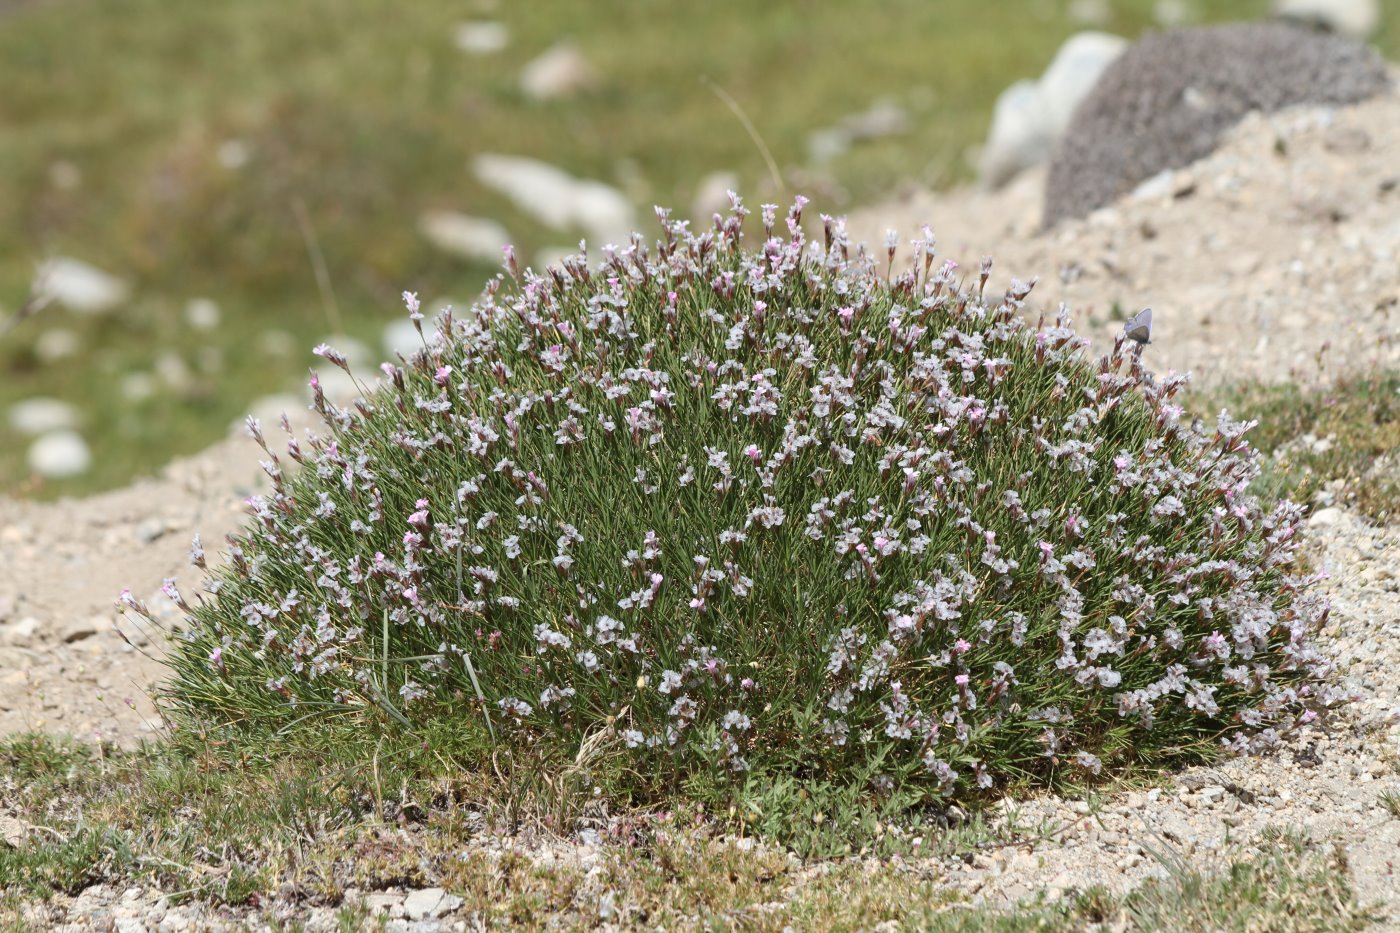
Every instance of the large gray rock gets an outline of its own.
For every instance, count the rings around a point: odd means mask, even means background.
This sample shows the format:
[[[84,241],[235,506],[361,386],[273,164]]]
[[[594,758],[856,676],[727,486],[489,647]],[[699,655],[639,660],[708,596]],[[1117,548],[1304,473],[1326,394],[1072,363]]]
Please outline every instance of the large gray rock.
[[[1274,16],[1321,27],[1339,34],[1360,39],[1368,38],[1376,31],[1380,23],[1380,0],[1274,0]]]
[[[1018,81],[1003,92],[995,106],[992,125],[980,159],[979,176],[985,187],[1000,187],[1021,171],[1047,161],[1057,140],[1068,125],[1077,106],[1090,92],[1103,72],[1129,44],[1123,38],[1100,32],[1084,32],[1074,35],[1064,43],[1040,79]]]
[[[1298,104],[1349,104],[1377,95],[1391,85],[1384,62],[1373,50],[1355,41],[1279,23],[1263,23],[1184,29],[1147,35],[1111,64],[1075,113],[1052,158],[1045,189],[1044,226],[1085,215],[1132,191],[1139,183],[1167,169],[1184,166],[1213,152],[1221,136],[1251,110],[1272,111]]]

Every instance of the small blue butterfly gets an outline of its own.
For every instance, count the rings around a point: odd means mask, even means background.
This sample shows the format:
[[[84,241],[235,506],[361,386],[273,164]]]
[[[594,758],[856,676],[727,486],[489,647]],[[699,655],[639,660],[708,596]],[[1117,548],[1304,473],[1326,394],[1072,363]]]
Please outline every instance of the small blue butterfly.
[[[1124,333],[1127,338],[1143,345],[1150,344],[1152,325],[1152,309],[1149,307],[1144,309],[1125,324]]]

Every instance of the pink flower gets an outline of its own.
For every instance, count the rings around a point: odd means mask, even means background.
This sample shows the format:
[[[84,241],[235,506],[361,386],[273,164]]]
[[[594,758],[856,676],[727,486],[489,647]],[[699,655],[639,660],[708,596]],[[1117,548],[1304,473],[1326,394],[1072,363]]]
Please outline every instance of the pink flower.
[[[955,684],[960,687],[966,687],[969,682],[969,675],[965,674],[960,674],[955,676]]]
[[[434,381],[437,385],[446,387],[449,384],[450,378],[453,371],[451,366],[441,366],[435,371]]]
[[[1049,560],[1053,558],[1053,547],[1049,542],[1041,541],[1038,546],[1042,554],[1042,560]]]
[[[752,444],[745,448],[744,453],[752,462],[756,464],[760,462],[762,458],[762,453],[757,446]]]
[[[954,649],[959,655],[965,653],[971,649],[971,644],[963,639],[959,639],[955,642]]]

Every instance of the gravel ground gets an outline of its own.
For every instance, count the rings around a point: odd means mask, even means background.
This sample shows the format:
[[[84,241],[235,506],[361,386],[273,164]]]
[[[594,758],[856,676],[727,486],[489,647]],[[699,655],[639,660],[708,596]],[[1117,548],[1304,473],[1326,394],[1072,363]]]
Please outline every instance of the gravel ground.
[[[1155,369],[1192,369],[1207,381],[1240,378],[1326,380],[1352,367],[1400,364],[1400,94],[1346,110],[1305,110],[1246,119],[1215,156],[1149,183],[1130,199],[1044,236],[1037,235],[1041,178],[1031,175],[1003,191],[920,195],[852,216],[850,228],[879,244],[888,225],[912,233],[918,222],[931,221],[953,256],[974,263],[984,251],[997,256],[999,275],[1045,273],[1036,293],[1043,302],[1067,301],[1095,340],[1108,340],[1120,326],[1107,309],[1154,306],[1158,330],[1145,358]],[[1328,507],[1312,515],[1310,548],[1335,605],[1324,639],[1358,701],[1294,736],[1277,753],[1181,773],[1166,787],[1073,800],[1047,795],[1018,801],[997,816],[1007,825],[1056,827],[1047,842],[984,851],[969,862],[907,859],[891,867],[937,878],[978,901],[996,904],[1098,884],[1122,891],[1164,868],[1153,852],[1224,861],[1260,845],[1271,828],[1286,828],[1345,844],[1353,883],[1364,901],[1400,918],[1400,889],[1392,875],[1400,826],[1380,798],[1400,787],[1400,527],[1373,528],[1352,514]],[[259,485],[254,444],[238,438],[171,466],[158,478],[91,499],[45,504],[0,500],[0,734],[39,728],[131,745],[160,722],[141,689],[159,674],[153,637],[114,620],[111,604],[123,585],[176,618],[157,591],[163,578],[178,574],[193,581],[184,556],[196,529],[212,553],[242,518],[241,500]],[[280,902],[241,912],[196,905],[171,906],[159,891],[100,887],[25,908],[32,924],[60,930],[170,931],[268,928],[268,916],[302,920],[307,931],[335,929],[335,911]],[[388,930],[467,930],[479,925],[450,895],[429,891],[345,892],[388,915]],[[524,851],[540,861],[599,859],[594,845],[531,843]],[[482,858],[515,843],[481,841]]]

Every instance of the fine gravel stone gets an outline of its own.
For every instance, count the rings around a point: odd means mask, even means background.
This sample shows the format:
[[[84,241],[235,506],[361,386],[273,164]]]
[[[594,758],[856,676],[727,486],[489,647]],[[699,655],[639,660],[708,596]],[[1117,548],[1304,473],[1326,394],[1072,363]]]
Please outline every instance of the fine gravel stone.
[[[571,97],[595,87],[600,83],[600,75],[575,43],[563,40],[527,64],[520,74],[520,87],[524,94],[533,100],[542,101]]]
[[[457,908],[463,902],[460,897],[448,894],[439,886],[411,892],[403,902],[404,914],[411,920],[433,919]]]
[[[459,24],[456,28],[454,40],[456,47],[467,54],[478,56],[492,54],[505,49],[509,42],[509,30],[504,24],[496,21],[472,21]]]
[[[450,211],[427,211],[419,217],[418,229],[426,240],[439,250],[468,260],[496,265],[502,260],[502,251],[510,241],[509,234],[501,224],[491,219],[471,216]]]
[[[1106,69],[1092,92],[1082,101],[1053,156],[1046,184],[1043,223],[1047,229],[1069,218],[1082,217],[1133,190],[1141,182],[1166,169],[1184,166],[1213,152],[1222,134],[1252,110],[1269,112],[1304,103],[1343,105],[1367,99],[1385,91],[1391,83],[1384,62],[1375,51],[1356,41],[1278,22],[1183,29],[1148,35],[1123,53]]]
[[[76,428],[80,419],[78,411],[73,405],[56,399],[44,397],[33,397],[14,404],[9,409],[8,418],[11,429],[18,433],[32,436],[60,430],[66,430]]]
[[[76,431],[60,430],[47,433],[37,439],[30,447],[27,453],[27,464],[36,474],[48,478],[65,478],[79,475],[86,472],[92,465],[92,455],[86,442]]]
[[[979,161],[979,179],[983,185],[993,188],[1003,185],[1019,172],[1047,161],[1080,103],[1095,87],[1101,74],[1128,46],[1127,39],[1100,32],[1085,32],[1069,37],[1039,80],[1021,80],[1008,87],[999,97],[994,108],[992,124]]]
[[[123,280],[81,260],[69,257],[57,257],[44,262],[39,268],[35,281],[36,292],[76,313],[94,315],[107,313],[124,303],[130,295],[129,285]]]
[[[624,244],[636,226],[635,208],[620,190],[597,180],[577,178],[557,167],[533,158],[488,153],[475,156],[472,165],[474,174],[481,183],[511,199],[519,209],[555,231],[583,228],[598,246],[607,243]]]

